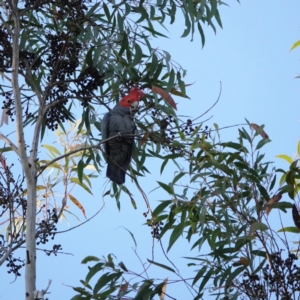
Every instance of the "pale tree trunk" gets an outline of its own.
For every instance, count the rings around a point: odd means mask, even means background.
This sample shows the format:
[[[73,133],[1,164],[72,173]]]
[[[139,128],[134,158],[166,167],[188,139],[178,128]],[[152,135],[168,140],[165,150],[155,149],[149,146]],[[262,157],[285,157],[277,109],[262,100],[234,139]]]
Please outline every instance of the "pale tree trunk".
[[[25,294],[25,300],[34,300],[36,293],[36,239],[35,235],[36,217],[36,191],[37,177],[36,164],[37,144],[40,128],[40,115],[38,119],[35,128],[34,136],[30,151],[30,157],[27,156],[24,135],[22,118],[23,114],[20,94],[20,90],[18,74],[19,66],[19,53],[20,25],[20,21],[17,4],[18,4],[17,0],[12,0],[10,3],[14,22],[13,43],[12,74],[12,83],[16,113],[16,133],[18,153],[22,166],[23,172],[25,173],[27,190],[27,204],[26,227],[26,235],[25,286],[26,287]]]

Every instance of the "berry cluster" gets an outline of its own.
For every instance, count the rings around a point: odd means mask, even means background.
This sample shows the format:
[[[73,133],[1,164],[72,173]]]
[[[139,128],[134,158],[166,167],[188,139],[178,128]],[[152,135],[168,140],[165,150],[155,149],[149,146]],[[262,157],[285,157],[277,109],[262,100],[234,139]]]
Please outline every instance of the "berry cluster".
[[[47,127],[52,130],[57,129],[58,123],[70,119],[70,113],[65,107],[68,101],[69,94],[68,89],[68,85],[64,80],[69,80],[76,70],[79,65],[79,54],[82,48],[82,43],[74,42],[69,41],[69,35],[65,33],[59,32],[56,34],[48,34],[47,37],[50,46],[49,53],[45,63],[50,73],[48,77],[48,80],[52,87],[48,92],[47,97],[47,103],[50,104],[56,103],[52,107],[48,109],[45,116]]]
[[[151,234],[153,238],[159,239],[160,237],[160,232],[163,227],[162,228],[163,222],[159,221],[161,222],[155,222],[152,220],[148,219],[147,221],[148,223],[148,227],[149,225],[152,229]]]
[[[0,171],[5,179],[0,181],[0,217],[4,215],[10,215],[21,216],[26,218],[27,206],[27,200],[23,197],[24,191],[22,187],[24,182],[24,178],[14,179],[13,175],[9,166],[6,165],[5,158],[1,154],[0,161]],[[24,225],[20,228],[12,226],[12,230],[7,229],[8,233],[6,239],[4,235],[0,234],[0,259],[4,256],[9,246],[17,245],[24,242]],[[13,256],[12,252],[6,259],[8,262],[6,266],[9,268],[8,273],[12,273],[16,276],[20,276],[19,270],[24,266],[23,261]],[[18,223],[22,225],[22,222]]]
[[[243,284],[245,293],[251,298],[254,297],[254,298],[259,300],[260,299],[262,300],[267,299],[267,294],[263,284],[261,284],[260,279],[260,277],[256,274],[251,274],[247,271],[243,273],[244,280],[243,278]]]
[[[13,258],[12,254],[11,254],[7,257],[6,261],[8,261],[9,262],[5,265],[10,269],[7,271],[9,274],[12,273],[17,277],[22,275],[19,272],[20,269],[25,266],[25,262],[19,258]]]
[[[46,244],[49,240],[49,238],[54,239],[57,229],[55,224],[58,222],[58,218],[57,211],[54,207],[53,210],[48,209],[46,212],[47,212],[47,217],[38,224],[39,225],[37,229],[38,234],[37,237],[37,245],[42,244]]]
[[[187,138],[191,136],[195,130],[195,126],[190,118],[184,123],[178,126],[176,120],[172,115],[166,116],[164,114],[161,110],[156,108],[151,110],[152,117],[159,127],[159,139],[153,140],[153,142],[157,142],[161,144],[163,149],[177,155],[188,158],[194,155],[194,150],[187,149],[186,145],[182,144],[180,135],[183,133]],[[205,126],[204,129],[199,130],[197,134],[198,137],[204,135],[207,139],[209,135],[208,126]],[[177,141],[183,146],[176,146],[176,141]]]
[[[158,239],[160,238],[160,232],[163,227],[163,222],[159,221],[155,221],[152,217],[152,219],[147,219],[147,225],[152,228],[151,233],[152,237]],[[148,217],[147,216],[149,212],[145,212],[144,214],[143,212],[144,217]]]
[[[33,52],[30,52],[26,50],[21,50],[19,56],[19,61],[20,59],[19,66],[20,70],[26,70],[27,66],[32,70],[30,71],[34,71],[38,70],[38,69],[42,63],[42,59]]]
[[[48,128],[53,130],[57,129],[58,123],[72,118],[71,114],[65,107],[68,102],[68,99],[73,98],[79,99],[84,107],[88,106],[92,99],[93,91],[104,84],[104,75],[99,73],[95,67],[91,66],[82,71],[76,80],[72,77],[80,63],[80,52],[83,51],[83,45],[80,43],[71,41],[69,34],[60,32],[55,35],[50,33],[47,38],[48,38],[50,45],[50,53],[46,61],[46,65],[49,69],[50,73],[48,77],[48,80],[53,87],[48,92],[47,103],[55,104],[47,110],[45,117]],[[71,83],[75,84],[76,88],[70,86]]]
[[[12,48],[11,45],[11,36],[8,34],[7,30],[4,26],[0,26],[0,69],[1,71],[5,71],[11,67]]]
[[[62,248],[60,244],[55,245],[57,244],[53,245],[53,249],[51,250],[44,250],[45,253],[49,256],[52,254],[54,254],[56,257],[59,250],[62,250]]]
[[[251,299],[266,300],[270,299],[271,295],[275,294],[277,299],[292,300],[295,294],[300,292],[300,267],[295,264],[295,261],[299,259],[294,253],[290,253],[286,259],[282,259],[281,252],[277,252],[270,255],[272,266],[268,263],[262,270],[263,275],[261,277],[257,274],[251,274],[247,271],[242,274],[244,278],[238,287]]]
[[[15,115],[14,102],[12,95],[13,93],[12,91],[8,91],[6,92],[0,93],[0,96],[5,97],[5,100],[3,102],[2,110],[5,110],[6,114],[10,117],[11,121],[15,121],[14,120],[13,116]]]
[[[22,74],[28,74],[28,68],[33,72],[40,70],[39,75],[46,75],[45,81],[44,98],[49,107],[45,115],[45,123],[48,128],[52,130],[57,129],[59,123],[62,123],[67,120],[73,120],[73,116],[66,106],[71,99],[78,99],[81,103],[83,107],[87,107],[93,98],[93,91],[104,85],[104,74],[100,74],[96,67],[90,64],[84,70],[83,69],[77,79],[75,76],[85,56],[81,55],[85,52],[86,46],[82,43],[78,42],[76,37],[82,32],[88,21],[86,14],[88,8],[86,4],[90,0],[50,0],[47,5],[54,3],[53,16],[59,26],[60,31],[48,31],[44,38],[48,41],[48,47],[46,51],[42,52],[37,57],[36,53],[25,50],[20,51],[19,69]],[[12,49],[11,42],[12,38],[4,26],[0,26],[0,71],[6,71],[11,67]],[[15,113],[14,103],[13,98],[10,92],[6,91],[2,94],[5,98],[3,107],[11,118]],[[43,13],[45,3],[37,0],[25,0],[25,8],[29,8]],[[26,121],[34,120],[37,117],[30,112],[26,108],[24,117]],[[24,96],[25,100],[22,104],[29,106],[30,97]],[[29,85],[31,81],[27,81]]]
[[[60,8],[57,12],[57,18],[58,22],[62,21],[67,20],[66,24],[68,31],[74,33],[75,35],[79,35],[81,33],[82,29],[82,24],[86,21],[87,21],[86,17],[85,17],[87,9],[88,9],[84,3],[87,2],[84,0],[60,0],[59,6]]]
[[[10,67],[11,69],[12,61],[12,54],[11,37],[8,33],[6,28],[2,26],[0,26],[0,70],[3,71],[7,71]],[[21,50],[19,53],[19,70],[25,74],[27,66],[33,71],[36,71],[40,66],[42,62],[41,58],[37,56],[34,52],[32,52],[25,50]]]
[[[77,92],[75,92],[76,96],[82,100],[81,105],[86,108],[89,104],[91,100],[92,94],[91,92],[99,87],[104,85],[104,74],[100,74],[98,70],[94,66],[90,66],[85,69],[79,76],[77,81],[79,86]]]
[[[34,7],[38,4],[39,0],[25,0],[25,8]]]
[[[264,279],[270,286],[270,292],[275,292],[280,291],[280,295],[286,299],[292,299],[292,295],[296,292],[300,292],[300,267],[295,264],[295,261],[299,259],[294,253],[290,253],[286,259],[282,259],[281,252],[272,253],[271,257],[273,268],[268,265],[263,268]]]
[[[14,180],[11,170],[7,167],[3,172],[3,168],[0,168],[0,172],[4,173],[7,181],[0,181],[0,216],[4,215],[7,211],[11,209],[16,210],[26,218],[27,206],[27,200],[22,196],[24,191],[22,187],[24,182],[24,178],[22,179]],[[15,234],[14,239],[20,236]]]

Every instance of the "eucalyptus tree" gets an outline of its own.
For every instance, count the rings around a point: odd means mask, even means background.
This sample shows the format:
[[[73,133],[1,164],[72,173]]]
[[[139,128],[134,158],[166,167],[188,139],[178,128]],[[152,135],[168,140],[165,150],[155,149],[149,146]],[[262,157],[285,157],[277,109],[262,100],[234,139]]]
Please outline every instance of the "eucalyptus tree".
[[[161,31],[161,25],[166,26],[167,22],[174,23],[180,13],[184,20],[182,37],[193,36],[196,32],[200,34],[203,46],[205,41],[203,25],[209,25],[214,31],[216,24],[222,26],[218,9],[223,3],[217,0],[205,1],[105,1],[95,2],[84,0],[71,1],[67,0],[9,0],[0,2],[0,70],[3,81],[0,86],[3,99],[3,107],[2,124],[10,122],[10,126],[14,126],[14,135],[6,132],[7,126],[3,126],[0,138],[4,142],[1,158],[1,208],[0,215],[5,221],[7,236],[1,235],[0,266],[7,260],[10,271],[19,276],[18,270],[25,263],[26,299],[43,299],[47,289],[36,289],[36,243],[46,244],[50,236],[55,236],[56,223],[66,208],[67,198],[83,209],[67,187],[68,180],[88,190],[89,176],[85,172],[87,166],[92,165],[96,171],[101,171],[102,163],[101,140],[98,135],[101,123],[98,115],[100,111],[106,111],[110,105],[135,86],[148,92],[140,113],[146,116],[137,121],[137,135],[145,139],[144,143],[153,143],[156,148],[155,156],[159,153],[161,146],[166,147],[175,155],[182,155],[182,148],[176,139],[182,140],[180,121],[177,117],[174,104],[169,92],[185,97],[184,69],[172,60],[170,54],[165,51],[151,47],[151,39],[167,37]],[[45,132],[60,129],[68,134],[64,126],[66,120],[74,124],[79,112],[82,120],[76,127],[76,133],[81,144],[73,147],[66,146],[63,155],[57,155],[55,148],[48,146],[52,159],[41,159],[38,154]],[[46,169],[52,167],[61,172],[64,189],[64,195],[61,205],[55,205],[50,201],[51,185],[39,185],[38,181]],[[131,168],[130,174],[138,186],[138,177],[147,170],[144,164],[147,157],[145,147],[141,147],[134,152],[133,159],[137,162],[136,169]],[[14,175],[13,166],[5,158],[5,151],[12,151],[15,156],[14,161],[19,160],[22,168],[20,176]],[[24,244],[26,248],[23,259],[18,264],[18,259],[14,258],[14,251]],[[125,187],[113,185],[117,201],[121,191],[131,194]],[[166,135],[167,127],[171,121],[179,134]],[[56,245],[51,251],[57,251],[61,245]],[[31,130],[24,134],[29,126]],[[69,177],[75,172],[77,176]]]

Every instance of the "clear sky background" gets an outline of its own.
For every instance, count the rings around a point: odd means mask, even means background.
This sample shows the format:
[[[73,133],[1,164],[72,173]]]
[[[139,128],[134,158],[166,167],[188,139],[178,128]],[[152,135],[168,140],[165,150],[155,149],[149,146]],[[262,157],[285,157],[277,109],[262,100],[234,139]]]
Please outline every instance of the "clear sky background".
[[[296,146],[299,139],[300,79],[293,79],[300,74],[300,47],[289,53],[292,43],[300,39],[300,24],[299,20],[300,0],[276,0],[250,1],[242,0],[240,4],[232,0],[227,1],[230,7],[224,6],[220,11],[224,29],[218,29],[216,36],[210,27],[205,29],[206,43],[202,50],[200,38],[196,33],[193,43],[189,38],[180,38],[184,28],[184,22],[180,17],[173,27],[168,26],[170,38],[153,40],[153,44],[169,52],[174,60],[180,63],[187,72],[186,83],[196,83],[187,89],[190,99],[176,98],[179,114],[196,117],[208,109],[217,100],[221,80],[222,94],[219,103],[207,114],[214,117],[205,124],[210,127],[214,123],[218,123],[220,127],[244,123],[246,118],[251,122],[266,125],[265,129],[272,142],[263,148],[268,159],[274,161],[278,167],[287,167],[285,163],[274,157],[279,154],[293,155],[296,151]],[[123,194],[121,212],[117,208],[114,199],[107,197],[103,199],[102,195],[109,187],[107,180],[101,175],[93,185],[93,197],[79,190],[76,195],[83,205],[89,218],[105,203],[104,208],[96,217],[86,224],[65,234],[57,235],[54,242],[62,244],[63,251],[72,254],[47,257],[43,252],[39,252],[37,259],[38,272],[37,289],[45,289],[49,279],[53,280],[48,298],[52,300],[63,299],[70,299],[74,294],[73,290],[65,285],[79,286],[79,280],[84,279],[87,272],[87,266],[79,264],[86,255],[105,256],[112,252],[117,256],[116,262],[123,261],[128,269],[140,272],[144,269],[133,250],[134,244],[129,234],[122,226],[133,232],[138,245],[136,251],[143,263],[152,258],[153,243],[149,227],[143,225],[146,221],[142,214],[146,209],[143,200],[138,192],[134,190],[134,195],[138,208],[134,210],[127,196]],[[159,171],[161,162],[151,159],[145,163],[152,173],[139,181],[154,208],[159,200],[168,199],[168,195],[161,190],[150,193],[157,185],[157,180],[167,183],[173,179],[174,168],[168,167],[161,177]],[[0,269],[0,300],[24,299],[24,276],[12,283],[14,276],[7,274],[7,270],[3,265]],[[191,255],[187,242],[179,242],[171,249],[169,256],[180,270],[183,277],[193,275],[187,266],[188,262],[180,257]],[[193,299],[184,285],[172,284],[167,287],[167,292],[177,299]],[[149,277],[159,278],[180,279],[158,268],[152,266],[149,271]],[[222,130],[221,140],[236,140],[238,136],[237,128]],[[154,241],[155,261],[170,265],[164,257],[159,245]],[[73,227],[79,222],[74,218],[69,218]],[[81,212],[74,207],[72,211],[82,218]],[[168,243],[167,235],[162,242],[166,249]],[[67,223],[63,223],[58,229],[68,229]],[[284,219],[287,225],[291,225],[291,217]],[[5,133],[11,130],[2,126],[1,131]],[[129,189],[131,184],[127,178]]]

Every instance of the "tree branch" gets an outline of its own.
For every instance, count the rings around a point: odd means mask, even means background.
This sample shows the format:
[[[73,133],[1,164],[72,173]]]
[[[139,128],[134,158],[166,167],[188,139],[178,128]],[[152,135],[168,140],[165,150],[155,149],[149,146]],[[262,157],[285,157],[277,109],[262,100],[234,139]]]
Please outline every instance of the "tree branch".
[[[11,6],[12,4],[12,11],[14,18],[14,23],[13,46],[12,69],[12,83],[14,98],[16,114],[16,129],[18,148],[18,152],[22,163],[24,168],[24,172],[28,177],[28,158],[26,154],[24,135],[22,120],[22,107],[20,93],[18,77],[19,63],[19,43],[20,27],[20,23],[17,5],[17,1],[12,1]]]
[[[15,153],[19,156],[20,156],[18,148],[11,140],[2,134],[0,132],[0,139],[2,140],[10,146]]]
[[[96,145],[89,146],[85,147],[81,147],[71,151],[65,154],[59,156],[54,159],[48,163],[40,167],[41,171],[38,175],[45,169],[51,165],[55,162],[61,159],[76,153],[90,149],[92,149],[96,148],[100,149],[99,145],[103,144],[108,141],[121,137],[139,137],[142,135],[138,134],[128,134],[124,135],[120,134],[118,134],[114,136],[101,141]]]
[[[196,118],[192,120],[193,122],[198,119],[205,115],[207,113],[217,104],[220,99],[220,98],[222,91],[222,84],[220,81],[220,91],[217,99],[213,105],[207,110],[202,114]]]

